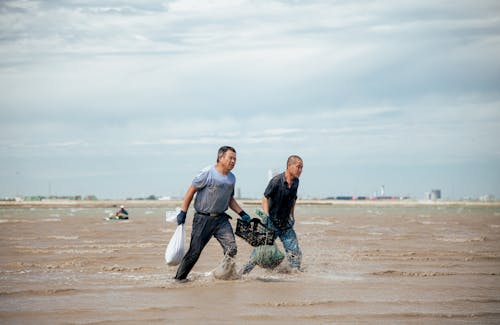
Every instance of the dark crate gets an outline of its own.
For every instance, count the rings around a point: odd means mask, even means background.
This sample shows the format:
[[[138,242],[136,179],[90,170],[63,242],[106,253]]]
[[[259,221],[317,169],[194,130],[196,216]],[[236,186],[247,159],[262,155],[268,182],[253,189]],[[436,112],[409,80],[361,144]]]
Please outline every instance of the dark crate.
[[[235,234],[243,239],[248,242],[251,246],[272,245],[274,244],[274,232],[270,229],[265,226],[259,219],[253,218],[250,222],[246,222],[241,219],[237,219],[237,224]]]

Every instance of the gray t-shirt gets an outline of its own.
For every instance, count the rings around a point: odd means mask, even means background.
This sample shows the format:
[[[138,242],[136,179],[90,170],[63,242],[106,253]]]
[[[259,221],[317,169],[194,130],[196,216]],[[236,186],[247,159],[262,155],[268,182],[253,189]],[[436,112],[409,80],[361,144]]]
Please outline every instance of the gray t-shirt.
[[[231,197],[234,195],[234,188],[236,180],[235,176],[230,172],[226,175],[220,174],[214,166],[210,166],[203,169],[193,180],[192,185],[198,190],[195,198],[194,207],[196,211],[206,213],[220,213],[225,212],[228,208]]]

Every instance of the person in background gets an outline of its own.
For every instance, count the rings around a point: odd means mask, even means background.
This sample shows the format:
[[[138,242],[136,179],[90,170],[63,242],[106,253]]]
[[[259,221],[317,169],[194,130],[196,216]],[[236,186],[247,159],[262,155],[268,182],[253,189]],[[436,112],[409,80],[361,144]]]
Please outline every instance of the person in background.
[[[237,247],[232,226],[229,221],[230,216],[224,212],[229,208],[240,215],[242,219],[248,222],[251,218],[239,205],[234,198],[234,191],[236,179],[231,171],[236,165],[236,150],[229,146],[223,146],[218,151],[216,164],[203,169],[193,180],[184,197],[180,212],[177,216],[178,225],[185,223],[187,212],[193,198],[196,194],[194,205],[195,211],[194,215],[189,249],[183,258],[178,268],[175,278],[178,281],[184,282],[200,256],[202,251],[213,235],[222,247],[225,258],[233,258],[237,253]]]
[[[294,229],[295,220],[294,213],[295,206],[299,184],[299,178],[301,175],[303,167],[303,159],[296,155],[291,155],[287,160],[286,169],[284,172],[277,175],[270,180],[265,191],[262,200],[262,206],[265,216],[264,221],[270,229],[274,230],[274,237],[278,238],[282,241],[288,261],[289,268],[293,269],[300,270],[302,255],[299,245],[296,233]],[[241,271],[244,275],[250,273],[257,263],[253,262],[248,262]],[[251,253],[255,255],[255,250]]]
[[[114,215],[120,219],[128,219],[128,213],[125,209],[124,205],[121,205],[119,210]]]

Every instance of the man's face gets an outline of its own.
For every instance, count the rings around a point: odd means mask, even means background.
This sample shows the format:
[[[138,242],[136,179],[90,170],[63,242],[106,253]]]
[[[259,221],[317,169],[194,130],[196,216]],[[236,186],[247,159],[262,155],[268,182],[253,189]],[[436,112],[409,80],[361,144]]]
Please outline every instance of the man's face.
[[[302,172],[303,166],[303,162],[300,160],[296,160],[296,161],[288,166],[288,168],[290,175],[295,178],[299,178]]]
[[[229,171],[233,169],[235,167],[236,161],[236,153],[230,150],[229,150],[225,152],[223,156],[220,157],[219,161],[224,168]]]

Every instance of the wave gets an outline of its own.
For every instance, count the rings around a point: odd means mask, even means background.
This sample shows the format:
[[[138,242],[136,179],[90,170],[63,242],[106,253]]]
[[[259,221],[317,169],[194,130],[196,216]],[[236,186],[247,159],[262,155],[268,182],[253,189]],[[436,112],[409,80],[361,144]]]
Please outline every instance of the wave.
[[[61,289],[51,289],[29,290],[25,290],[6,292],[0,292],[0,297],[11,297],[16,296],[14,297],[23,296],[51,296],[62,295],[75,294],[79,292],[83,292],[84,290],[77,289],[71,288],[63,288]]]
[[[306,225],[330,225],[334,224],[332,222],[324,221],[300,221],[299,224]]]
[[[417,221],[417,223],[425,225],[447,225],[448,223],[444,221],[440,222],[436,221]]]
[[[464,299],[457,299],[434,301],[402,300],[390,301],[374,301],[352,300],[335,300],[301,301],[281,301],[275,302],[253,303],[252,305],[256,307],[301,307],[320,306],[331,307],[335,306],[340,307],[340,306],[345,307],[351,305],[367,304],[367,305],[395,303],[399,305],[414,305],[431,304],[431,305],[440,304],[473,303],[486,304],[490,303],[495,304],[500,303],[500,299],[474,298],[466,298]]]
[[[448,276],[496,276],[500,275],[500,272],[452,272],[427,271],[413,271],[415,272],[408,271],[386,270],[385,271],[381,271],[369,273],[370,275],[383,276],[390,276],[423,277],[427,277]]]
[[[444,276],[448,276],[457,275],[457,273],[449,272],[426,271],[418,271],[414,272],[404,271],[390,270],[386,270],[384,271],[372,272],[371,275],[382,276],[397,276],[418,277],[427,277]]]
[[[142,272],[149,271],[153,271],[157,269],[153,267],[125,267],[117,265],[112,265],[114,266],[105,266],[101,268],[102,271],[107,272],[133,272],[142,271]]]
[[[194,306],[173,306],[171,307],[150,307],[134,310],[137,312],[150,312],[157,313],[155,312],[161,313],[165,312],[178,311],[185,310],[187,311],[196,309],[196,307]]]
[[[59,222],[62,220],[59,218],[44,218],[42,219],[33,219],[29,220],[23,219],[0,219],[0,223],[29,223],[34,224],[32,223],[47,222]]]
[[[478,237],[474,237],[470,238],[464,237],[435,237],[434,239],[439,241],[450,242],[458,243],[477,242],[482,242],[487,241],[487,238],[485,236],[482,236]]]
[[[500,317],[500,313],[494,312],[485,312],[463,313],[437,313],[403,312],[400,313],[395,312],[391,313],[377,313],[355,314],[340,314],[318,315],[298,315],[297,318],[307,320],[316,320],[333,321],[358,319],[357,320],[362,318],[372,320],[385,320],[392,321],[408,319],[418,320],[425,319],[455,319],[472,318],[470,319],[485,318],[497,319]]]
[[[0,219],[0,223],[26,223],[30,222],[28,220],[12,219]]]
[[[74,240],[79,239],[79,236],[63,236],[55,235],[53,236],[48,236],[47,238],[51,239],[68,240]]]
[[[296,302],[282,301],[276,302],[254,303],[250,305],[260,307],[296,307],[317,306],[330,306],[334,305],[336,306],[343,305],[347,305],[360,303],[360,301],[350,300],[344,301],[327,300],[323,301],[310,301]]]

